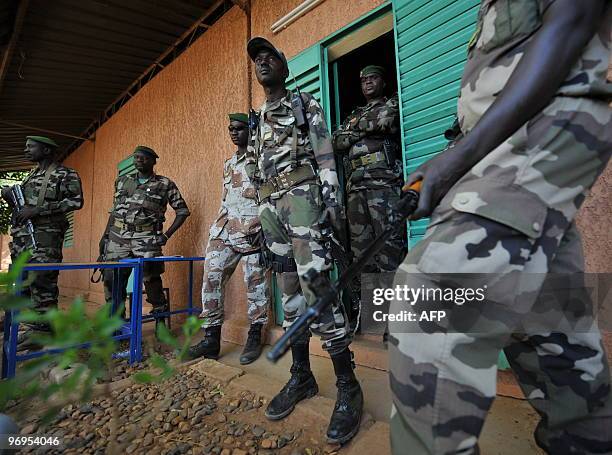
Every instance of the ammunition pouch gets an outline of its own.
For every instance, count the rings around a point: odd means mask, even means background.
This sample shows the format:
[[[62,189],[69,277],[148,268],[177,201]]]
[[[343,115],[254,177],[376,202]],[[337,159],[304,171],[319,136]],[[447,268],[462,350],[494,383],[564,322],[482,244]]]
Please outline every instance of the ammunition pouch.
[[[312,166],[307,165],[303,165],[293,170],[279,175],[271,178],[267,181],[262,183],[257,190],[258,196],[258,201],[261,202],[270,197],[273,193],[288,189],[297,185],[313,179],[317,176]]]
[[[278,273],[289,272],[297,272],[297,265],[294,258],[277,255],[269,251],[269,253],[271,260],[271,268],[274,272]]]
[[[381,162],[385,162],[390,165],[384,152],[376,152],[367,154],[358,158],[350,160],[351,168],[352,172],[353,171],[358,168],[374,164]]]

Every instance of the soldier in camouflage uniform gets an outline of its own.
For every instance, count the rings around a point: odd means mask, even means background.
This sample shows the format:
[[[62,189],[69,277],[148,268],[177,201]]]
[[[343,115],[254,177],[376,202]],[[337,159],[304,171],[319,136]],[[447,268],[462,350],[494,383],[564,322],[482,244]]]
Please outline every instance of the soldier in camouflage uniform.
[[[107,226],[99,244],[101,257],[105,260],[111,261],[129,258],[149,258],[162,256],[162,248],[173,234],[185,221],[190,214],[189,210],[175,183],[168,178],[154,173],[153,169],[159,157],[152,148],[137,145],[134,152],[134,162],[137,174],[118,177],[115,183],[114,199]],[[146,262],[144,266],[144,275],[143,280],[148,302],[152,305],[152,314],[161,313],[169,310],[163,291],[161,275],[165,270],[163,262]],[[130,268],[122,268],[119,272],[118,284],[120,303],[125,302],[127,281],[131,272]],[[105,270],[103,275],[106,302],[111,302],[113,294],[113,270]],[[163,234],[163,224],[165,220],[165,212],[168,204],[174,209],[176,216],[171,226]],[[161,323],[164,318],[157,318],[155,323]]]
[[[225,286],[242,259],[244,278],[247,287],[248,315],[251,325],[246,343],[240,359],[240,364],[249,364],[256,360],[261,352],[261,336],[262,328],[267,322],[270,292],[266,276],[266,271],[261,262],[261,226],[258,216],[258,205],[256,199],[256,191],[246,172],[245,163],[246,148],[248,140],[248,115],[243,113],[229,114],[230,123],[228,128],[231,140],[238,148],[237,152],[225,162],[223,173],[223,194],[218,216],[209,231],[209,239],[205,254],[206,260],[203,277],[202,294],[203,310],[200,317],[205,319],[203,326],[206,338],[189,350],[192,358],[203,356],[209,358],[219,358],[221,331],[224,315],[224,298]]]
[[[466,285],[466,279],[451,273],[488,273],[484,282],[494,294],[477,318],[448,319],[438,324],[443,330],[429,331],[410,323],[390,323],[390,378],[394,404],[391,423],[392,445],[394,454],[469,454],[478,452],[477,440],[496,391],[496,361],[503,348],[526,396],[542,418],[535,432],[536,443],[549,454],[612,454],[612,409],[610,371],[597,325],[579,331],[552,324],[534,329],[527,329],[535,318],[547,313],[563,315],[564,307],[545,298],[542,289],[554,274],[578,274],[584,271],[581,244],[574,218],[587,193],[609,161],[612,145],[612,85],[606,81],[611,42],[612,3],[602,1],[576,2],[571,0],[497,1],[482,1],[476,34],[471,41],[458,104],[458,115],[464,137],[443,153],[416,169],[406,183],[424,180],[415,219],[432,214],[425,238],[411,251],[396,273],[395,284],[438,289],[455,280],[455,289]],[[593,303],[585,297],[573,302],[573,310],[593,313]],[[406,307],[406,302],[394,301],[389,312],[393,314]]]
[[[266,93],[266,101],[260,110],[247,153],[247,169],[258,186],[259,214],[267,246],[273,254],[273,268],[278,274],[278,282],[281,289],[285,319],[283,325],[288,328],[314,301],[314,295],[302,277],[310,269],[326,273],[332,268],[332,260],[323,240],[320,223],[327,220],[333,225],[339,225],[342,211],[337,199],[338,182],[330,135],[326,126],[322,108],[309,93],[295,94],[286,89],[285,81],[289,73],[285,56],[264,38],[256,37],[249,41],[247,48],[250,57],[255,63],[256,77]],[[310,328],[312,332],[320,336],[324,347],[331,355],[337,378],[338,398],[327,433],[329,441],[344,443],[353,437],[358,431],[363,402],[361,389],[353,371],[352,357],[349,349],[350,339],[349,321],[340,303],[328,308]],[[270,403],[266,410],[266,416],[273,420],[282,418],[291,413],[298,401],[317,394],[318,387],[309,365],[308,335],[292,346],[293,363],[289,382]]]
[[[62,263],[62,250],[65,234],[69,225],[67,214],[83,207],[83,197],[80,178],[76,171],[54,161],[58,145],[52,139],[40,136],[27,136],[25,151],[25,158],[37,163],[37,167],[30,172],[21,184],[26,206],[20,211],[13,211],[11,232],[12,240],[10,247],[12,260],[27,250],[32,250],[31,263]],[[59,291],[57,284],[59,271],[37,271],[27,291],[38,312],[57,307]],[[27,220],[32,220],[36,245],[34,250],[26,225]],[[9,188],[2,188],[2,197],[10,203]],[[48,328],[40,324],[33,324],[38,330],[48,330]]]
[[[359,259],[366,249],[383,230],[391,210],[399,199],[403,182],[402,161],[399,152],[399,107],[397,95],[390,98],[384,97],[385,85],[385,71],[383,67],[370,65],[360,71],[361,88],[367,104],[354,110],[333,135],[333,145],[336,152],[347,155],[347,168],[348,176],[346,188],[347,196],[346,210],[350,232],[350,243],[353,259]],[[363,273],[374,273],[395,271],[405,255],[405,237],[402,232],[393,235],[382,249],[363,269]],[[360,280],[358,276],[353,284],[353,295],[359,296],[361,289]]]

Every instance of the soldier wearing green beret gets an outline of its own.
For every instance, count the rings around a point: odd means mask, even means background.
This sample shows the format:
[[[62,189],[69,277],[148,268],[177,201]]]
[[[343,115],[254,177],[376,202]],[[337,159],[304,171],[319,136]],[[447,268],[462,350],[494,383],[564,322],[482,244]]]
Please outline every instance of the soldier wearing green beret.
[[[161,256],[163,246],[180,226],[184,223],[190,212],[175,183],[171,179],[154,173],[154,167],[159,156],[152,148],[140,145],[134,149],[134,162],[137,174],[119,176],[115,182],[114,199],[108,222],[99,244],[101,258],[108,261],[130,258],[148,258]],[[148,301],[153,307],[152,314],[162,313],[169,310],[164,294],[161,275],[164,271],[164,262],[149,262],[144,264],[144,284]],[[131,269],[120,269],[118,282],[120,302],[124,302],[126,295],[126,287]],[[113,273],[108,269],[103,275],[106,302],[111,302],[113,293]],[[175,219],[169,228],[164,233],[163,228],[166,209],[168,204],[175,210]],[[165,318],[157,318],[156,323],[162,323]]]
[[[25,147],[25,158],[36,163],[36,167],[28,174],[20,186],[24,197],[24,208],[17,210],[10,195],[11,187],[2,187],[2,196],[13,209],[11,228],[12,241],[10,247],[12,261],[28,249],[32,252],[31,263],[58,263],[62,261],[62,248],[66,231],[69,225],[67,216],[70,212],[81,209],[83,205],[83,196],[80,178],[76,171],[60,164],[56,160],[57,143],[51,138],[40,136],[27,136]],[[59,271],[41,271],[35,273],[26,292],[34,303],[37,312],[41,312],[57,307],[59,293],[57,283]],[[42,324],[28,324],[26,336],[20,336],[20,348],[28,347],[28,332],[33,330],[48,331],[49,327]],[[26,225],[31,222],[34,230],[33,241]]]
[[[390,215],[391,209],[399,199],[403,180],[402,163],[399,142],[399,105],[397,95],[390,98],[384,96],[386,71],[382,66],[368,65],[360,71],[361,90],[367,104],[354,110],[333,135],[333,144],[336,152],[345,155],[347,162],[347,217],[349,222],[351,249],[354,258],[360,258],[365,250],[382,231]],[[364,273],[392,272],[399,266],[405,254],[405,240],[403,235],[394,235],[380,252],[371,259],[364,270]],[[353,295],[361,295],[361,284],[358,278],[353,283]]]
[[[248,364],[256,360],[261,353],[262,335],[262,328],[266,324],[270,297],[269,287],[266,278],[266,269],[260,264],[261,248],[261,226],[258,214],[258,206],[255,189],[247,174],[245,154],[248,140],[248,115],[243,113],[229,114],[229,135],[237,150],[224,164],[222,198],[218,216],[210,228],[208,243],[206,249],[202,293],[204,339],[190,349],[191,357],[218,358],[220,350],[221,328],[224,318],[224,305],[225,287],[240,261],[242,262],[245,283],[247,287],[248,315],[250,322],[250,328],[245,346],[240,358],[240,364]]]

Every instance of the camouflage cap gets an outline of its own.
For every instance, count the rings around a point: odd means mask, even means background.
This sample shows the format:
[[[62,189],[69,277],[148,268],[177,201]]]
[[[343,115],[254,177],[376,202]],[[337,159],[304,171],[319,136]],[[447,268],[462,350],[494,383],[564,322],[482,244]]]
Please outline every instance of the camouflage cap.
[[[26,140],[31,140],[50,146],[55,148],[59,147],[57,143],[52,139],[47,137],[41,136],[26,136]]]
[[[228,116],[230,121],[238,121],[243,123],[248,124],[248,115],[245,113],[229,113]]]
[[[134,153],[140,152],[148,155],[152,157],[157,159],[159,157],[153,149],[149,147],[141,145],[135,146]]]
[[[280,59],[288,73],[288,65],[287,60],[283,52],[279,50],[270,42],[266,39],[262,37],[252,37],[247,44],[247,52],[253,62],[260,50],[266,49],[270,51]]]
[[[360,71],[360,77],[364,77],[371,74],[377,74],[384,78],[386,77],[386,71],[384,67],[376,65],[369,65],[365,67]]]

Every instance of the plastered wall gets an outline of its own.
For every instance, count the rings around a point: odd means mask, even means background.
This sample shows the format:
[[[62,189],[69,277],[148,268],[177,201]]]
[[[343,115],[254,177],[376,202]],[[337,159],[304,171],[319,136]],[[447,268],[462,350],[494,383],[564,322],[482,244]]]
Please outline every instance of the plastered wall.
[[[117,173],[117,163],[123,159],[139,144],[152,146],[161,157],[155,171],[175,180],[193,214],[165,247],[164,253],[170,255],[201,255],[206,245],[209,226],[216,216],[221,193],[221,178],[223,163],[234,151],[227,134],[227,112],[245,111],[248,107],[246,44],[246,16],[235,6],[216,23],[176,60],[162,71],[97,131],[95,143],[85,143],[65,161],[80,173],[85,194],[85,207],[76,213],[74,247],[64,249],[64,261],[74,262],[95,260],[98,255],[98,242],[106,224],[112,200],[113,183]],[[344,0],[328,0],[276,36],[269,31],[270,25],[298,5],[302,0],[254,0],[252,14],[252,35],[263,35],[270,39],[291,57],[383,3],[379,0],[354,0],[348,10]],[[88,271],[62,272],[60,281],[63,295],[83,295],[89,300],[102,303],[102,284],[90,284]],[[226,317],[246,321],[245,290],[240,267],[228,287]],[[171,287],[173,309],[186,307],[186,266],[168,265],[164,278],[165,285]],[[195,304],[199,305],[202,266],[198,263],[195,274]],[[259,105],[263,100],[263,94],[253,74],[254,104]],[[167,214],[169,224],[174,217],[170,208]]]

